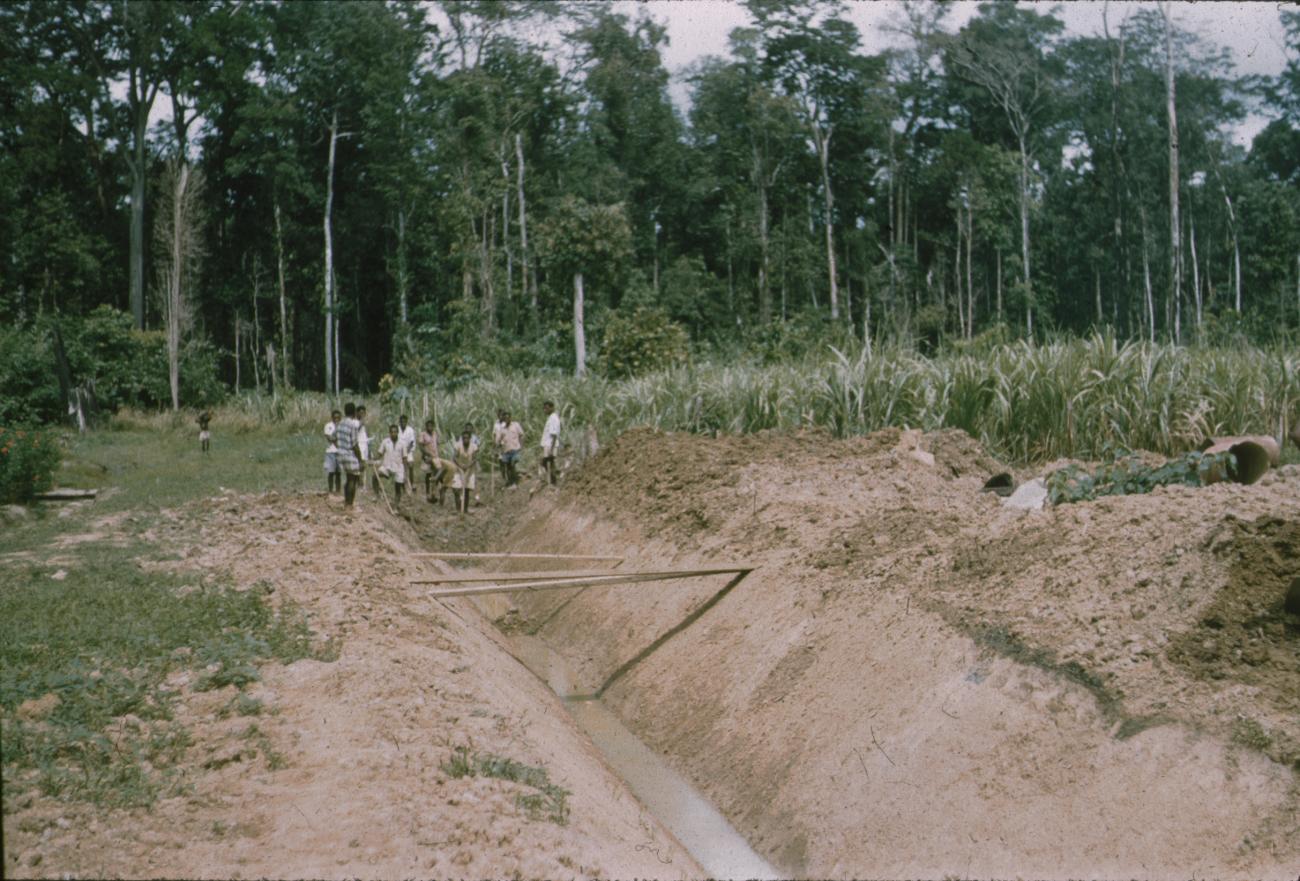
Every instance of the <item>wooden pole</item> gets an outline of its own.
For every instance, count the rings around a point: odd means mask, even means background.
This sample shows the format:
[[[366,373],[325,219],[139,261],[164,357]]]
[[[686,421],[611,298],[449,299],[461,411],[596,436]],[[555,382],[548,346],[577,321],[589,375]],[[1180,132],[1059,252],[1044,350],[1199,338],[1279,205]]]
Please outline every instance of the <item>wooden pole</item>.
[[[396,517],[396,513],[388,498],[383,483],[383,479],[378,475],[376,467],[373,462],[366,462],[372,472],[378,486],[379,486],[381,495],[390,514]]]
[[[410,555],[416,557],[425,557],[443,559],[551,559],[574,560],[598,560],[622,562],[625,557],[617,556],[541,553],[490,553],[478,552],[474,553],[464,552],[418,552]]]
[[[423,580],[419,583],[437,584],[468,583],[488,583],[496,581],[524,581],[605,577],[622,577],[653,573],[652,571],[623,573],[617,573],[607,569],[600,570],[577,570],[517,571],[460,573],[435,576]],[[696,570],[653,570],[668,572],[688,571],[709,573],[738,571],[738,566],[720,569]]]
[[[607,586],[619,584],[678,579],[725,573],[734,573],[746,575],[753,570],[749,566],[707,569],[647,572],[574,578],[558,578],[502,584],[487,584],[430,591],[428,595],[432,598],[445,598],[529,590],[534,591],[594,586]],[[411,580],[412,585],[440,583],[432,580]]]

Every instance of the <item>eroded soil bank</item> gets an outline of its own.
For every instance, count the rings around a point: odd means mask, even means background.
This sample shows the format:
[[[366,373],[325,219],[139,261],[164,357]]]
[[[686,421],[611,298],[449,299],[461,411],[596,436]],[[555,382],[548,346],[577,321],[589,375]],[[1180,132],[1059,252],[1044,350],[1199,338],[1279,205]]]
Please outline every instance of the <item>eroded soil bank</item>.
[[[178,693],[177,714],[194,735],[185,760],[186,793],[159,801],[151,811],[105,809],[52,799],[32,788],[6,803],[4,825],[5,874],[10,877],[322,878],[477,877],[696,877],[703,872],[612,773],[551,692],[504,650],[501,636],[464,600],[439,605],[407,584],[429,566],[410,555],[418,540],[405,523],[380,512],[372,499],[349,518],[335,497],[270,494],[211,498],[174,511],[145,538],[174,553],[175,559],[158,565],[193,575],[227,573],[238,587],[270,591],[273,601],[291,600],[308,611],[313,629],[339,646],[338,659],[266,666],[247,694],[263,702],[258,717],[220,718],[235,689],[199,692],[184,673],[168,683]],[[553,822],[534,785],[488,776],[453,777],[446,768],[459,746],[466,756],[493,756],[544,770],[553,784],[566,790],[567,823]],[[94,520],[92,506],[79,540],[118,542],[125,523]],[[51,548],[50,569],[70,564]],[[43,565],[40,555],[23,554],[22,565]]]
[[[558,495],[537,498],[502,549],[627,555],[625,570],[746,560],[761,567],[696,621],[618,677],[614,673],[718,592],[726,578],[517,595],[500,622],[543,638],[628,726],[709,797],[762,855],[787,874],[833,877],[1293,877],[1300,862],[1300,623],[1282,612],[1283,592],[1300,565],[1300,466],[1285,466],[1251,487],[1177,488],[1032,512],[1010,510],[978,489],[999,465],[959,431],[922,436],[893,430],[843,442],[826,436],[710,438],[633,431],[606,449]]]

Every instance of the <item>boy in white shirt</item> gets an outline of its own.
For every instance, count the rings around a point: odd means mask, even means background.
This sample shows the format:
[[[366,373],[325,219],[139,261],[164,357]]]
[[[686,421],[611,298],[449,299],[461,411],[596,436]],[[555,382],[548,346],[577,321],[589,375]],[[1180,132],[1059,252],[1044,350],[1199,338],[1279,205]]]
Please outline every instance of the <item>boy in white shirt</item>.
[[[341,491],[342,485],[342,469],[338,461],[338,449],[336,442],[338,424],[342,419],[342,414],[337,410],[333,410],[329,420],[324,427],[324,433],[327,443],[324,462],[324,469],[327,475],[327,493],[333,493]]]
[[[414,427],[408,424],[408,417],[402,413],[399,417],[399,438],[398,443],[401,448],[406,467],[405,472],[408,480],[407,487],[409,491],[411,487],[409,482],[413,475],[416,444],[416,433]]]
[[[397,424],[391,424],[389,428],[389,436],[382,441],[379,450],[381,464],[378,470],[379,475],[383,477],[391,477],[394,482],[396,505],[400,505],[403,490],[406,484],[406,464],[403,445],[400,439],[399,430]]]
[[[542,464],[547,474],[550,485],[557,485],[557,476],[555,466],[555,458],[558,451],[561,428],[561,424],[553,402],[548,400],[543,403],[543,409],[546,419],[541,441],[542,453]]]

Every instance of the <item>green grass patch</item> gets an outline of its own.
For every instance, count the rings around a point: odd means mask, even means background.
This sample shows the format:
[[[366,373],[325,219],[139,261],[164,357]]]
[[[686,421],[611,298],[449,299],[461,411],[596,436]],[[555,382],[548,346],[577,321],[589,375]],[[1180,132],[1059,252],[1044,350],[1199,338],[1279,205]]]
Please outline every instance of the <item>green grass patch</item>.
[[[785,431],[820,425],[839,436],[853,436],[888,427],[963,428],[995,455],[1013,462],[1040,462],[1062,457],[1097,459],[1109,449],[1121,448],[1176,455],[1195,448],[1207,437],[1246,434],[1285,435],[1300,415],[1300,355],[1286,347],[1186,347],[1119,340],[1099,335],[1044,344],[1024,342],[963,346],[928,357],[904,348],[829,349],[779,363],[688,363],[620,380],[592,375],[581,380],[555,371],[492,374],[452,387],[404,388],[379,394],[332,397],[317,393],[235,397],[214,410],[214,455],[244,433],[255,438],[270,429],[303,436],[313,452],[328,409],[350,400],[369,404],[373,433],[403,410],[419,424],[433,417],[444,435],[468,421],[485,435],[499,406],[509,409],[534,441],[541,436],[543,399],[556,401],[563,423],[563,443],[580,450],[587,426],[596,428],[602,441],[635,426],[699,433]],[[195,448],[193,415],[123,414],[116,423],[153,432],[183,432]],[[1286,448],[1283,462],[1300,461],[1294,448]],[[532,440],[525,454],[537,455]]]
[[[282,426],[270,426],[258,433],[226,433],[214,422],[211,452],[201,453],[195,433],[178,428],[159,431],[98,431],[75,438],[70,445],[70,460],[94,475],[91,485],[116,489],[95,507],[98,511],[131,510],[141,512],[176,506],[192,499],[218,495],[224,490],[254,492],[324,489],[325,481],[321,465],[325,446],[323,437]]]
[[[96,548],[94,556],[66,567],[63,581],[50,578],[53,567],[32,566],[7,572],[0,596],[0,706],[3,710],[3,752],[5,800],[34,784],[46,794],[111,806],[145,806],[181,785],[176,768],[189,743],[189,735],[173,718],[174,693],[163,687],[171,671],[189,668],[199,673],[195,688],[241,687],[259,678],[259,666],[272,660],[287,663],[306,657],[327,658],[332,647],[317,645],[303,613],[294,607],[271,608],[262,589],[236,590],[228,584],[199,581],[199,576],[144,572],[137,563],[138,548]],[[234,710],[244,715],[261,711],[253,699],[237,700]]]
[[[482,776],[512,781],[534,789],[535,793],[519,793],[515,799],[516,806],[525,812],[531,820],[545,819],[560,825],[567,824],[569,813],[567,799],[571,792],[551,782],[547,771],[543,767],[526,765],[512,759],[491,754],[471,752],[468,747],[459,746],[454,749],[450,758],[440,764],[440,769],[450,777],[457,778]]]

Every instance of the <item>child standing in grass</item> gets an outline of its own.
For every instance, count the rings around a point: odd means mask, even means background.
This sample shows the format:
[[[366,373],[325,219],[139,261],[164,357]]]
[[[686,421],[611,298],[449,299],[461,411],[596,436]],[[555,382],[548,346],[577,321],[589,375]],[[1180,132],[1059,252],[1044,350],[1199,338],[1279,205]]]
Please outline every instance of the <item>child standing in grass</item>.
[[[200,429],[199,434],[199,439],[202,452],[206,453],[210,451],[210,435],[209,426],[211,419],[211,415],[209,411],[205,410],[200,413],[197,420]]]
[[[400,436],[398,424],[390,424],[389,429],[389,436],[382,441],[379,450],[381,464],[378,470],[378,474],[383,477],[392,479],[394,484],[396,504],[400,505],[403,489],[406,484],[406,467],[405,448]]]
[[[362,465],[361,451],[358,441],[360,422],[355,418],[356,406],[350,402],[345,405],[343,420],[336,424],[335,442],[337,462],[345,477],[344,492],[344,505],[350,508],[354,503],[357,486],[360,480]]]
[[[327,476],[327,493],[333,493],[341,490],[342,472],[338,462],[337,431],[338,425],[342,419],[342,415],[338,410],[334,410],[324,428],[324,433],[327,443],[324,462],[324,469]]]
[[[464,425],[460,439],[453,444],[452,459],[455,470],[452,487],[455,495],[458,511],[463,514],[468,513],[470,492],[476,490],[476,477],[474,471],[477,464],[477,455],[480,447],[474,439],[472,426],[468,423]]]

